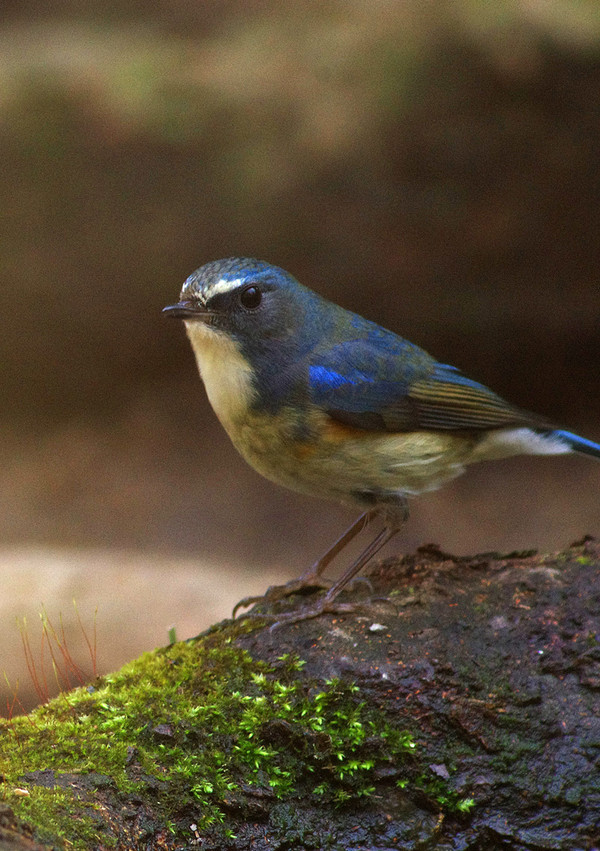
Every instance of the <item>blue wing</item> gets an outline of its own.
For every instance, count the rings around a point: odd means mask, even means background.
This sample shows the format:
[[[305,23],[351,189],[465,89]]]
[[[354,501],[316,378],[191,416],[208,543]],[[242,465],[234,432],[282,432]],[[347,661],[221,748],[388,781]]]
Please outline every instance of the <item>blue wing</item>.
[[[424,351],[400,338],[385,332],[376,338],[347,341],[313,354],[309,368],[309,392],[312,401],[335,419],[358,428],[373,430],[402,431],[419,429],[444,430],[477,430],[522,424],[544,426],[544,421],[513,407],[486,387],[465,377],[454,367],[438,363]]]

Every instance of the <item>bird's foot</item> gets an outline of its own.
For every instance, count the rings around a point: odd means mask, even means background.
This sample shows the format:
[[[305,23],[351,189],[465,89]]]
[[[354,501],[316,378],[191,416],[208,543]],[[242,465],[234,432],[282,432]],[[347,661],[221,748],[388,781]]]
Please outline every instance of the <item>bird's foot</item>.
[[[323,614],[351,614],[364,607],[364,603],[341,603],[333,599],[328,601],[326,595],[313,605],[303,607],[297,610],[272,616],[273,622],[269,628],[270,633],[281,626],[293,624],[317,617]]]
[[[232,616],[234,619],[239,609],[248,607],[257,603],[266,604],[274,604],[296,593],[308,594],[318,590],[328,589],[331,583],[315,574],[306,574],[283,585],[270,586],[263,595],[249,596],[243,598],[233,607]]]

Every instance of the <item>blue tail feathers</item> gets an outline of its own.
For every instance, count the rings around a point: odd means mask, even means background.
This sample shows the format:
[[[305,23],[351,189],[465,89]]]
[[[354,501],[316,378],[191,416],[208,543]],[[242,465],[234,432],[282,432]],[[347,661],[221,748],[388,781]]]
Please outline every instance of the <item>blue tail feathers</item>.
[[[570,432],[558,429],[548,433],[562,440],[574,451],[596,457],[600,459],[600,445]]]

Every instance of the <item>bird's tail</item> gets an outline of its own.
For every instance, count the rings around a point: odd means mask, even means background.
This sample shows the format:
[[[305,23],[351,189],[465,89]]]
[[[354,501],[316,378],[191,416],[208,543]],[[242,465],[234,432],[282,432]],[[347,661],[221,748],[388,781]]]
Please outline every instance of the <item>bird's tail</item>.
[[[600,445],[570,432],[563,430],[557,429],[550,431],[544,432],[544,436],[557,440],[565,444],[570,450],[595,457],[600,459]]]

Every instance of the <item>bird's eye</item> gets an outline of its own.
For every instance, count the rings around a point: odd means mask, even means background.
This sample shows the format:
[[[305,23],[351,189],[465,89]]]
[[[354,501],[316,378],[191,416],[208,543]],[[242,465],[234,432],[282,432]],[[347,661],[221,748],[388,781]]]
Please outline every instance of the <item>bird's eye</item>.
[[[260,305],[262,298],[262,294],[259,288],[255,286],[248,286],[241,291],[240,296],[240,301],[243,307],[250,310],[255,309]]]

